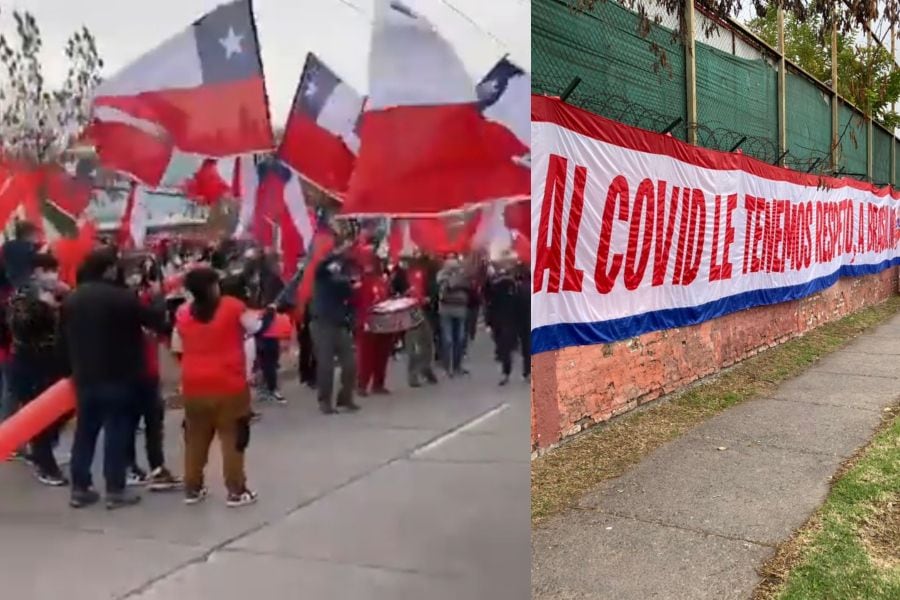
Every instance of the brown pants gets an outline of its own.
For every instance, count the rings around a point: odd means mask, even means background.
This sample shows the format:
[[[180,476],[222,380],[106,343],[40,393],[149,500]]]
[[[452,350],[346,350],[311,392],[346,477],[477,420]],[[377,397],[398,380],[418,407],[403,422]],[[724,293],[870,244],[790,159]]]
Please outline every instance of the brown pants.
[[[249,393],[231,396],[193,397],[184,399],[185,423],[185,458],[184,483],[186,491],[196,491],[204,486],[204,472],[208,459],[209,448],[215,435],[218,435],[221,447],[225,484],[229,493],[239,494],[246,490],[246,479],[244,465],[244,452],[249,441],[250,398]]]

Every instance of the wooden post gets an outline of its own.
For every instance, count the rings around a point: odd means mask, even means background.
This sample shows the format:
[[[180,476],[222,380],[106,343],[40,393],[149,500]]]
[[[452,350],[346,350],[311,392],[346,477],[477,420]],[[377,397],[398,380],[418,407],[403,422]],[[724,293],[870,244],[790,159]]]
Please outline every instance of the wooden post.
[[[694,0],[687,0],[685,4],[683,19],[683,38],[685,57],[685,65],[687,128],[687,141],[691,144],[697,144],[697,110],[696,87],[696,58],[695,33],[695,15]]]
[[[866,169],[868,182],[874,181],[874,135],[875,129],[874,127],[872,105],[866,106],[867,143],[867,165]],[[871,50],[872,46],[872,39],[871,22],[869,22],[867,29],[867,48]]]
[[[832,95],[831,101],[832,115],[832,157],[831,166],[832,172],[837,172],[840,164],[840,148],[838,143],[839,137],[839,110],[838,77],[837,24],[835,16],[832,27],[831,52],[831,73]]]
[[[786,91],[786,64],[785,55],[786,53],[784,31],[784,10],[780,5],[777,10],[778,47],[779,59],[777,96],[778,104],[778,149],[780,158],[778,164],[783,166],[784,160],[784,154],[787,150]]]

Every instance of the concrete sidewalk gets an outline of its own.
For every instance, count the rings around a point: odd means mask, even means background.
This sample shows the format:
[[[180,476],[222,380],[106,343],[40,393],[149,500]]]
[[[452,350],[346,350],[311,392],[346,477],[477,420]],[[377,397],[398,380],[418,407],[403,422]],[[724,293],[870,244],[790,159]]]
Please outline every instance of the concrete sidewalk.
[[[264,405],[262,419],[253,426],[247,459],[250,485],[260,493],[259,504],[239,509],[225,508],[218,449],[214,447],[207,474],[211,497],[200,506],[185,506],[179,494],[145,494],[142,505],[110,513],[99,506],[77,511],[67,508],[67,490],[41,487],[23,464],[0,464],[0,596],[22,600],[68,599],[221,600],[312,598],[317,600],[476,599],[516,600],[529,596],[529,385],[521,381],[499,389],[496,365],[483,338],[473,352],[473,376],[413,391],[404,386],[403,362],[394,362],[388,384],[396,388],[394,396],[361,398],[362,410],[357,414],[320,415],[313,393],[292,382],[284,386],[289,405]],[[169,411],[166,447],[172,466],[181,471],[180,411]]]
[[[621,477],[605,482],[584,497],[576,508],[553,519],[532,533],[532,597],[545,600],[606,599],[724,600],[748,598],[759,579],[756,569],[772,555],[776,546],[791,535],[827,497],[829,481],[841,462],[869,440],[885,407],[895,404],[900,392],[900,320],[900,315],[812,366],[806,373],[782,385],[771,397],[737,405],[659,449]]]

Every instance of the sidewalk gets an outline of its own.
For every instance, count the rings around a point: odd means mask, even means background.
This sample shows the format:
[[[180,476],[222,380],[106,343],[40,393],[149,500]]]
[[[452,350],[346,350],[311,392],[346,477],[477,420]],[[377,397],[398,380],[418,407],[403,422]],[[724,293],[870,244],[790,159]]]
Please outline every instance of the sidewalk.
[[[782,385],[770,398],[754,400],[732,407],[658,450],[621,477],[605,482],[582,499],[577,507],[552,519],[532,533],[532,597],[546,600],[605,599],[723,600],[748,598],[759,580],[755,570],[772,555],[776,546],[791,535],[826,498],[830,478],[842,462],[870,439],[885,407],[895,404],[900,394],[900,320],[900,315],[812,366],[806,373]]]
[[[0,464],[0,588],[2,596],[22,600],[68,599],[221,600],[312,598],[319,600],[452,600],[465,599],[518,600],[529,593],[529,434],[529,385],[520,380],[506,388],[497,387],[498,374],[484,335],[473,350],[471,378],[441,382],[436,388],[407,389],[401,360],[393,363],[388,381],[395,395],[360,399],[362,410],[357,414],[320,415],[313,392],[298,386],[295,377],[284,386],[289,405],[264,405],[262,419],[253,426],[248,454],[248,480],[260,494],[259,504],[239,509],[225,508],[218,449],[214,446],[207,474],[211,497],[202,505],[186,507],[178,494],[145,494],[142,505],[110,513],[100,506],[77,511],[67,507],[67,490],[41,487],[21,463]],[[181,470],[180,411],[171,410],[167,419],[167,455],[174,468]]]

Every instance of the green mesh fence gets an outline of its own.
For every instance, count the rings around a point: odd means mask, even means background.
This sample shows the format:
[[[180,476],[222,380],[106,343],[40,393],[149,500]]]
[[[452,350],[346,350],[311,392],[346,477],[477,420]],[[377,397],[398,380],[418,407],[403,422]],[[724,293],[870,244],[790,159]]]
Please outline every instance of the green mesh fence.
[[[895,139],[894,144],[894,163],[895,161],[894,170],[894,178],[893,183],[895,187],[900,187],[900,142]]]
[[[892,137],[883,129],[877,125],[873,127],[873,165],[872,181],[880,185],[884,185],[891,182],[891,149]]]
[[[649,35],[641,35],[639,17],[613,0],[599,1],[590,12],[574,10],[572,0],[532,0],[532,35],[533,91],[543,94],[560,95],[576,75],[583,80],[568,101],[602,116],[653,131],[663,131],[679,118],[683,121],[672,130],[672,135],[686,140],[687,120],[684,48],[673,36],[679,17],[663,15],[660,25],[650,25]],[[696,49],[697,123],[692,124],[696,131],[698,145],[727,151],[739,143],[742,152],[773,164],[779,157],[777,97],[777,62],[753,41],[720,27],[720,37],[703,36],[698,27]],[[786,165],[799,171],[831,173],[831,109],[829,92],[790,68],[786,75]],[[837,167],[843,174],[867,178],[866,122],[857,111],[842,103],[839,110],[840,162]],[[891,180],[891,135],[876,126],[873,141],[872,180],[880,184]],[[900,157],[895,157],[894,184],[900,183]]]
[[[786,165],[797,170],[806,171],[813,167],[826,167],[830,164],[831,138],[831,97],[804,76],[788,71],[786,75],[786,133],[788,154]]]
[[[864,177],[867,170],[867,127],[861,114],[844,103],[841,103],[839,109],[839,126],[838,133],[840,141],[840,160],[839,169],[843,174],[855,177]]]
[[[613,2],[599,2],[591,12],[575,11],[568,2],[558,0],[536,0],[532,5],[532,40],[533,86],[535,92],[559,96],[574,77],[578,76],[583,80],[568,101],[603,116],[646,129],[661,131],[679,118],[684,120],[686,113],[683,47],[673,39],[672,29],[652,25],[649,35],[642,37],[638,32],[639,20],[636,14]],[[684,124],[673,131],[673,135],[685,139]]]
[[[730,136],[718,135],[705,140],[702,134],[698,136],[698,142],[723,150],[730,150],[743,137],[748,137],[740,146],[743,152],[769,162],[774,161],[777,157],[778,116],[777,111],[777,72],[763,60],[751,60],[731,55],[698,42],[696,46],[697,98],[697,119],[700,127],[715,130],[725,129],[735,134]]]

